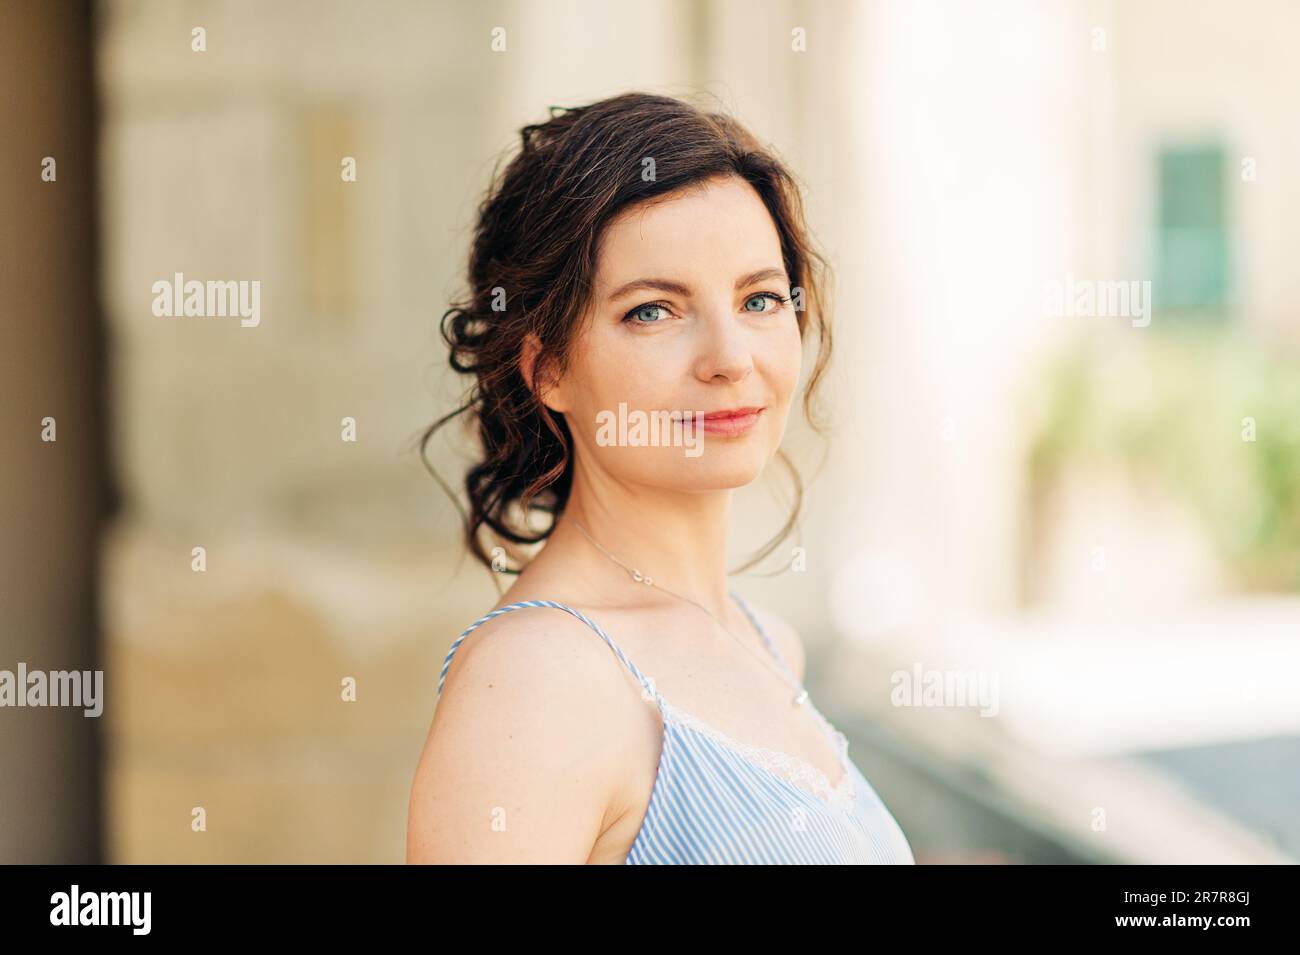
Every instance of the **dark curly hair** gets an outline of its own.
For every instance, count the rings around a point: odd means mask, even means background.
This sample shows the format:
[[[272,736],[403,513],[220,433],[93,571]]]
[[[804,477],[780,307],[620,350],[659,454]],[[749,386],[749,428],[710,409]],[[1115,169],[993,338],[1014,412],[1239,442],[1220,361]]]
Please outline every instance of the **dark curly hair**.
[[[548,537],[569,499],[573,470],[572,439],[566,420],[551,413],[528,385],[519,367],[524,339],[531,332],[540,340],[534,382],[545,372],[563,374],[579,317],[594,283],[600,237],[608,222],[630,206],[720,176],[735,175],[750,183],[765,204],[778,230],[785,267],[795,294],[798,329],[806,341],[809,323],[818,331],[818,355],[805,387],[804,410],[810,425],[820,432],[812,399],[830,356],[831,340],[825,283],[829,267],[810,242],[797,183],[781,162],[734,119],[668,96],[631,92],[579,107],[550,107],[550,120],[521,128],[521,148],[494,180],[480,206],[468,268],[469,294],[443,314],[439,331],[450,348],[450,367],[475,378],[463,404],[428,427],[418,442],[422,461],[460,509],[469,552],[489,569],[518,574],[519,567],[495,567],[478,533],[486,525],[503,543],[533,545]],[[482,457],[465,475],[468,513],[428,462],[426,446],[439,427],[467,411],[476,422]],[[794,509],[784,527],[740,571],[766,557],[790,534],[802,506],[803,482],[789,457],[777,450],[794,481]],[[552,515],[545,529],[533,530],[529,518],[536,512]],[[648,182],[642,173],[647,158],[653,158],[654,174]]]

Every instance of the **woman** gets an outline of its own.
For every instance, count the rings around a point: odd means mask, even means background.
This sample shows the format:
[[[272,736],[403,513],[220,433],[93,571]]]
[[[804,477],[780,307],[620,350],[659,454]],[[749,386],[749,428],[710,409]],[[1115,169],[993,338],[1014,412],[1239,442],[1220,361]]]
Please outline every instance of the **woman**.
[[[818,713],[802,686],[804,654],[799,636],[778,617],[731,594],[725,558],[731,490],[754,481],[778,451],[800,375],[805,334],[818,331],[818,356],[805,392],[805,412],[829,354],[829,331],[821,311],[821,261],[808,242],[797,188],[788,172],[736,122],[669,97],[627,93],[522,129],[523,145],[481,207],[469,268],[470,298],[443,317],[453,368],[476,377],[470,400],[427,432],[466,410],[474,415],[484,454],[466,478],[468,546],[480,561],[500,572],[506,550],[485,551],[478,532],[485,526],[512,546],[545,542],[495,607],[456,639],[441,668],[436,712],[411,790],[407,851],[409,862],[722,863],[913,862],[906,838],[847,754],[847,740]],[[797,512],[756,561],[782,541],[797,517]],[[539,512],[553,519],[539,529],[528,519]]]

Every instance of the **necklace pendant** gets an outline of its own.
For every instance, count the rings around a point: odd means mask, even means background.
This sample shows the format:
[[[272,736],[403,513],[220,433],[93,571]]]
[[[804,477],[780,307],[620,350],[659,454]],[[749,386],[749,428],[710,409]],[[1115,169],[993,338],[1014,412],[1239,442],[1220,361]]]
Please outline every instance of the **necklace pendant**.
[[[643,578],[642,574],[635,568],[631,570],[631,575],[634,580],[638,582],[642,582]]]
[[[803,689],[793,700],[793,705],[800,705],[806,703],[809,696],[807,689]]]

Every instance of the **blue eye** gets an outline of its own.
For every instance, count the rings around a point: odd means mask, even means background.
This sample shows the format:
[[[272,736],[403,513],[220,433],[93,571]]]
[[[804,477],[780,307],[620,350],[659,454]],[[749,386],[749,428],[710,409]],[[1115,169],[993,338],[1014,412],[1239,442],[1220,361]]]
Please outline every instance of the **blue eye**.
[[[767,292],[758,293],[746,301],[745,306],[745,310],[759,313],[775,311],[790,300],[789,299],[776,293]],[[770,300],[776,303],[772,308],[764,308],[756,309],[748,308],[750,304],[756,301],[763,301]]]
[[[624,321],[634,324],[654,324],[659,323],[663,319],[653,319],[649,321],[633,321],[636,317],[655,310],[667,311],[666,307],[662,305],[653,303],[649,303],[637,307],[630,312],[624,317]]]

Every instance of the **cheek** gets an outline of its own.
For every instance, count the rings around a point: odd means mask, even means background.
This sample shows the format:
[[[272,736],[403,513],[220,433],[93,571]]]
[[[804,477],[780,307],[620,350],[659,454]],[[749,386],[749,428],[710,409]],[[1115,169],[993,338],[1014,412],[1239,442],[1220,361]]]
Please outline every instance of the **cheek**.
[[[646,408],[659,407],[664,399],[675,392],[677,383],[674,374],[676,367],[667,355],[647,346],[651,343],[634,341],[629,335],[624,340],[597,341],[585,356],[581,369],[583,401],[588,407],[615,409],[621,401],[631,407]]]
[[[664,368],[641,360],[635,355],[612,348],[592,349],[580,365],[575,366],[572,380],[570,428],[579,427],[589,437],[595,434],[601,413],[617,414],[620,404],[625,404],[629,410],[657,408],[662,405],[663,393],[661,378]]]
[[[799,334],[797,326],[792,323],[787,333],[782,336],[778,346],[773,350],[769,366],[772,370],[773,385],[783,396],[788,397],[796,389],[802,366],[802,339]]]

